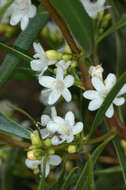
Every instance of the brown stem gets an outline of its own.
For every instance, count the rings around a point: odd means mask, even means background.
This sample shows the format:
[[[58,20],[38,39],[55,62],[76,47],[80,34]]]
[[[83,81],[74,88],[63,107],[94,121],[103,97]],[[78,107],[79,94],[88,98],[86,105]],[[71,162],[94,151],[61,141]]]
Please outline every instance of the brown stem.
[[[30,143],[26,143],[16,139],[17,138],[13,138],[8,135],[2,134],[0,134],[0,140],[1,140],[12,146],[17,147],[24,148],[28,148],[30,145]]]

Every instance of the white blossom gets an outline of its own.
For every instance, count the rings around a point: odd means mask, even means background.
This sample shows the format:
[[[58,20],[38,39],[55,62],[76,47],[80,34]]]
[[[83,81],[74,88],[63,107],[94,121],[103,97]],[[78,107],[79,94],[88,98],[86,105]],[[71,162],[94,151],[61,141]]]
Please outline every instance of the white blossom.
[[[70,91],[67,89],[72,86],[74,82],[74,79],[72,75],[67,75],[64,79],[64,73],[61,67],[58,67],[57,70],[56,74],[56,78],[55,78],[48,76],[40,76],[39,79],[39,83],[43,86],[51,90],[50,95],[49,93],[48,104],[50,105],[54,104],[60,97],[62,95],[67,102],[70,102],[72,98]]]
[[[54,119],[53,120],[48,122],[47,127],[48,131],[50,131],[50,133],[54,134],[54,135],[51,140],[53,145],[56,145],[60,144],[65,141],[68,143],[72,142],[74,139],[74,135],[75,135],[81,132],[83,128],[83,123],[81,122],[77,122],[75,125],[75,121],[74,114],[70,111],[68,112],[67,112],[64,119],[58,116],[54,117]]]
[[[106,81],[103,81],[97,77],[92,77],[92,81],[91,79],[92,84],[95,89],[96,90],[88,90],[83,93],[83,96],[92,101],[89,104],[88,108],[90,111],[94,111],[100,108],[104,101],[104,100],[113,87],[116,83],[116,76],[114,74],[110,73],[105,80]],[[117,105],[115,106],[120,106],[124,104],[125,100],[125,98],[123,97],[119,97],[122,95],[125,93],[126,93],[126,84],[124,84],[124,85],[119,92],[109,107],[105,113],[105,116],[109,118],[111,118],[114,114],[114,109],[113,104]]]
[[[91,77],[97,77],[101,79],[102,81],[103,77],[103,75],[102,77],[104,69],[103,68],[101,65],[96,65],[98,66],[91,66],[89,69],[89,73]]]
[[[57,61],[53,60],[49,60],[47,57],[45,52],[44,51],[44,50],[40,44],[41,43],[35,43],[34,41],[33,45],[35,53],[36,54],[32,57],[36,58],[34,59],[30,62],[32,70],[40,72],[40,75],[44,75],[43,74],[48,68],[48,66],[53,64]]]
[[[96,0],[96,2],[91,2],[91,0],[80,0],[86,11],[91,18],[95,19],[97,17],[98,13],[98,12],[102,11],[107,8],[110,8],[110,6],[106,6],[104,5],[106,1],[107,0]]]
[[[60,156],[56,155],[52,155],[48,156],[46,164],[45,173],[45,177],[47,177],[50,172],[50,165],[54,166],[58,166],[61,162],[62,160]],[[40,160],[32,160],[26,159],[25,162],[26,166],[31,169],[35,169],[39,167],[40,165],[42,170],[43,170],[43,162],[45,157],[41,157],[43,158]]]
[[[25,30],[28,25],[29,21],[29,18],[33,18],[36,14],[36,8],[31,2],[31,0],[16,0],[12,3],[11,7],[11,11],[10,24],[14,26],[15,25],[17,25],[20,21],[21,29],[24,30]]]
[[[67,70],[71,63],[71,61],[64,62],[66,61],[62,60],[58,62],[57,62],[56,66],[59,67],[59,66],[62,67],[62,68],[65,74]]]

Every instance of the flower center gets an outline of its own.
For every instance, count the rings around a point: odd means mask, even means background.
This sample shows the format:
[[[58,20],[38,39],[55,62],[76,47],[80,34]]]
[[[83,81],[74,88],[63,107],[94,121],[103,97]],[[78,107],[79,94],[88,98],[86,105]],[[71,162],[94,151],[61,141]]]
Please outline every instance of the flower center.
[[[64,122],[64,123],[60,125],[61,130],[62,128],[62,133],[63,133],[68,136],[71,134],[71,128],[69,124],[69,123]]]
[[[56,80],[54,83],[54,87],[57,91],[61,92],[64,88],[64,84],[63,81],[59,80]]]

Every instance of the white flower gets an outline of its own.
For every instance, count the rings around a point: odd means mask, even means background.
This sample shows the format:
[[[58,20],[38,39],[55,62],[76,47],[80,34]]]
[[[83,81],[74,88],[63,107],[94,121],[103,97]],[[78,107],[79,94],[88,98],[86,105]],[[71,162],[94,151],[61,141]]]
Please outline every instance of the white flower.
[[[66,72],[66,71],[70,65],[71,63],[71,61],[64,62],[66,61],[62,60],[58,62],[57,62],[56,66],[59,67],[59,66],[62,67],[62,68],[64,72],[65,74]]]
[[[54,166],[58,166],[61,162],[62,160],[60,156],[56,155],[52,155],[48,156],[48,158],[46,164],[45,173],[45,177],[47,177],[50,172],[50,165]],[[42,161],[41,169],[43,169],[43,164],[44,158],[43,156]]]
[[[67,75],[64,79],[64,73],[61,67],[58,67],[57,70],[56,74],[56,78],[55,78],[48,76],[40,76],[39,79],[39,83],[43,86],[51,90],[51,93],[49,94],[48,103],[50,105],[54,104],[60,97],[62,95],[67,102],[70,102],[72,98],[70,91],[67,89],[72,86],[74,82],[74,79],[72,75]]]
[[[104,70],[102,66],[100,65],[96,65],[98,66],[91,66],[89,69],[89,73],[91,77],[97,77],[101,79],[102,81],[103,77],[102,75]]]
[[[92,80],[91,79],[93,85],[96,90],[88,90],[83,93],[83,96],[92,101],[89,104],[88,108],[90,111],[94,111],[100,108],[102,104],[103,103],[105,98],[113,87],[115,85],[116,81],[116,76],[114,74],[110,73],[107,77],[105,81],[103,81],[96,77],[93,77]],[[126,84],[124,84],[120,91],[115,98],[105,113],[105,115],[106,117],[111,118],[114,114],[114,109],[113,104],[117,105],[115,106],[120,106],[124,104],[125,100],[125,98],[121,97],[119,97],[125,93],[126,93]]]
[[[36,14],[36,8],[33,4],[32,6],[31,0],[15,0],[12,5],[13,11],[11,12],[10,23],[12,25],[17,25],[20,21],[21,23],[21,29],[24,30],[25,30],[29,22],[29,18],[33,18]]]
[[[61,162],[62,160],[60,156],[56,155],[51,155],[50,157],[49,155],[46,163],[45,173],[45,177],[47,177],[50,171],[50,165],[54,166],[58,166]],[[43,156],[41,160],[32,160],[26,159],[25,162],[26,166],[31,169],[35,169],[39,167],[40,164],[42,171],[43,169],[43,164],[44,158]]]
[[[106,6],[104,5],[106,1],[107,0],[96,0],[96,2],[91,2],[91,0],[80,0],[89,16],[94,19],[97,17],[98,12],[99,12],[107,8],[110,8],[110,6]]]
[[[41,45],[39,44],[41,43],[35,43],[34,41],[33,46],[36,54],[32,57],[36,58],[30,62],[32,70],[37,71],[41,73],[41,76],[48,68],[48,66],[53,64],[57,61],[53,60],[49,60],[46,55],[46,54],[43,49]]]
[[[70,111],[66,113],[65,118],[65,119],[62,118],[57,116],[55,117],[54,117],[53,121],[49,121],[47,125],[48,132],[49,130],[53,135],[54,133],[54,135],[51,140],[53,145],[57,145],[60,144],[65,141],[68,143],[72,142],[74,139],[74,135],[75,135],[81,132],[83,128],[83,123],[81,122],[77,122],[75,125],[75,121],[74,114]]]
[[[56,118],[57,114],[55,107],[51,107],[51,117],[48,115],[43,114],[41,117],[41,122],[42,126],[46,127],[49,122],[50,121],[54,119],[55,116]],[[48,128],[43,128],[45,129],[40,129],[40,132],[43,139],[44,139],[50,136],[50,132],[46,129]]]
[[[38,168],[39,165],[41,165],[41,160],[32,160],[26,159],[25,162],[26,166],[31,169],[35,169]]]

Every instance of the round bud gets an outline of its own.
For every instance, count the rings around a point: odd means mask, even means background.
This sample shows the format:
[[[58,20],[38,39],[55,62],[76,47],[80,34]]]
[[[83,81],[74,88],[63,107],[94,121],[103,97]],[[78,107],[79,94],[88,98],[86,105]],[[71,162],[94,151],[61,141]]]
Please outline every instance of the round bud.
[[[42,154],[42,152],[35,150],[30,150],[32,151],[28,151],[27,154],[27,158],[30,160],[41,160]]]
[[[52,144],[50,139],[48,138],[44,141],[44,145],[48,147],[50,147]]]
[[[64,54],[62,58],[64,61],[68,61],[71,60],[72,56],[67,54]]]
[[[68,161],[70,160],[66,161],[65,166],[65,170],[68,172],[70,172],[73,167],[73,165],[72,161]]]
[[[69,145],[67,150],[69,150],[67,151],[71,154],[76,152],[77,150],[75,145]]]
[[[30,134],[30,138],[31,138],[32,145],[41,145],[41,143],[42,145],[41,140],[38,134],[33,132],[33,133]]]
[[[63,57],[62,53],[58,52],[55,50],[48,50],[47,52],[46,50],[46,55],[49,60],[58,60],[62,59],[62,55]]]
[[[76,68],[77,66],[77,61],[73,60],[71,62],[71,66],[72,68]]]
[[[52,148],[48,150],[48,154],[51,155],[55,154],[55,150]]]
[[[64,50],[65,53],[72,53],[72,52],[69,46],[67,45],[65,45]]]

